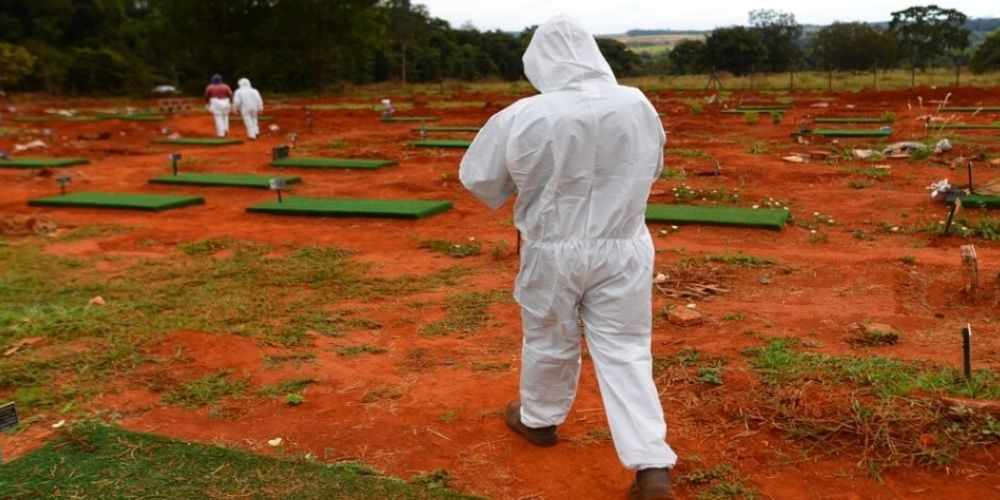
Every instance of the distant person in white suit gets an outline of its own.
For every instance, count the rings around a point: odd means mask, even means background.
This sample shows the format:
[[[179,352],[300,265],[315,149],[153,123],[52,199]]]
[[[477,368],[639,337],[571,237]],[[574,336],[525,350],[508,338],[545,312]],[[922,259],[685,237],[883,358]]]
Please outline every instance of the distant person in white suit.
[[[259,115],[263,110],[263,101],[259,92],[251,86],[251,82],[246,78],[242,78],[238,80],[238,88],[235,93],[233,99],[233,109],[241,114],[247,133],[247,137],[251,140],[256,140],[259,135],[259,130],[258,121]]]

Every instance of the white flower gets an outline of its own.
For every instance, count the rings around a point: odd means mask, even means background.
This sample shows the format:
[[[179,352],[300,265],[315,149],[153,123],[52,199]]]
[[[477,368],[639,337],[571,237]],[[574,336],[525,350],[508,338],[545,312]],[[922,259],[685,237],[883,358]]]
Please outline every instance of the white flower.
[[[672,230],[677,230],[679,229],[678,226],[674,225],[672,225],[670,226]]]
[[[752,209],[758,209],[759,207],[759,205],[754,205],[753,204]]]
[[[897,232],[901,229],[900,228],[896,226],[892,226],[890,230],[893,232]]]
[[[820,213],[818,212],[813,212],[813,215],[818,217],[819,215],[820,217]]]

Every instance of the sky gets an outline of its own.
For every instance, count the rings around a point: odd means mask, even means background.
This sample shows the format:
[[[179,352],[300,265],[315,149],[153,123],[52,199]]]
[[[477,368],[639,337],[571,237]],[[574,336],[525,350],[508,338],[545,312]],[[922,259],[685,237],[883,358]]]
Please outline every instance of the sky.
[[[428,8],[431,15],[448,21],[456,28],[468,22],[481,30],[519,31],[527,26],[541,24],[548,18],[560,13],[566,13],[576,18],[594,34],[618,34],[630,29],[710,30],[716,27],[746,24],[749,10],[765,8],[793,13],[800,24],[828,24],[834,21],[889,21],[892,12],[916,5],[936,4],[943,8],[955,8],[972,18],[983,17],[1000,17],[1000,0],[851,0],[836,0],[823,2],[814,0],[708,0],[683,2],[659,0],[413,0],[413,4],[423,4]]]

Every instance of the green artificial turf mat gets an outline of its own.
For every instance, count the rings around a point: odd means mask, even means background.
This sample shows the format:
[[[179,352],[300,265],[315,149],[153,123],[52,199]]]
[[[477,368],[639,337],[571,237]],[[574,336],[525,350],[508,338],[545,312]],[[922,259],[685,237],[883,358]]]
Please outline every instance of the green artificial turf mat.
[[[37,123],[48,122],[54,118],[47,116],[18,116],[14,119],[19,122]]]
[[[1000,106],[984,106],[980,107],[972,106],[948,106],[940,108],[940,111],[945,112],[966,112],[971,113],[976,112],[995,113],[1000,112]]]
[[[300,158],[287,157],[272,161],[270,166],[281,167],[290,167],[324,169],[377,169],[383,167],[398,165],[396,161],[381,159],[325,158],[316,157],[312,158],[308,158],[304,157]]]
[[[190,442],[151,434],[128,431],[98,423],[85,423],[58,430],[47,444],[0,467],[0,490],[4,498],[19,499],[63,498],[166,498],[183,499],[206,498],[315,499],[472,499],[443,487],[440,483],[409,484],[399,479],[381,475],[371,468],[359,462],[326,463],[302,458],[297,454],[289,453],[289,458],[279,458],[249,453],[243,450]],[[280,448],[269,453],[282,454]]]
[[[426,140],[422,140],[414,142],[413,145],[417,147],[446,148],[467,148],[471,145],[472,141],[459,139],[430,139]]]
[[[30,157],[15,158],[4,160],[0,160],[0,168],[59,168],[77,165],[88,164],[89,160],[85,158],[52,158]]]
[[[970,194],[961,198],[962,202],[962,207],[968,208],[1000,209],[1000,196],[974,194]]]
[[[739,106],[738,110],[739,109],[747,111],[757,111],[780,110],[787,110],[792,108],[792,104],[788,104],[774,103],[776,104],[758,105],[747,105]]]
[[[109,119],[107,117],[99,116],[69,116],[62,119],[66,121],[77,122],[89,122],[104,121]]]
[[[395,116],[391,117],[385,117],[381,118],[381,121],[386,122],[412,122],[433,121],[437,121],[440,119],[437,117],[430,117],[408,116]]]
[[[129,209],[153,211],[158,211],[195,205],[204,204],[204,198],[195,196],[122,193],[99,193],[77,192],[31,200],[27,203],[31,206],[74,207]]]
[[[132,115],[123,115],[118,117],[119,119],[127,121],[162,121],[168,118],[166,115],[144,114],[134,114]]]
[[[656,204],[648,204],[646,212],[646,221],[676,224],[697,224],[745,227],[780,230],[790,217],[789,211],[777,209],[751,209],[726,207]]]
[[[176,139],[160,138],[158,139],[153,139],[152,142],[162,144],[185,145],[218,146],[240,144],[243,142],[239,139],[219,138],[180,138]]]
[[[881,118],[859,117],[816,117],[814,120],[815,123],[844,123],[848,124],[857,123],[885,123]]]
[[[330,199],[295,197],[287,197],[281,202],[274,200],[248,207],[247,212],[264,213],[283,215],[332,216],[351,217],[378,217],[412,219],[427,217],[449,210],[453,205],[448,201],[406,200],[354,199]]]
[[[887,137],[891,135],[891,131],[878,129],[816,129],[811,132],[812,135],[828,137],[842,137],[846,138],[855,137]]]
[[[951,124],[932,124],[927,127],[931,129],[1000,129],[1000,125],[988,124],[974,124],[955,123]]]
[[[222,186],[270,189],[270,179],[275,178],[285,179],[286,184],[300,183],[301,179],[297,176],[268,176],[233,174],[207,173],[182,172],[177,175],[168,175],[158,176],[150,179],[149,183],[160,184],[193,185],[206,186]]]
[[[481,127],[463,126],[434,126],[430,127],[412,128],[411,130],[415,132],[425,131],[428,132],[476,132],[480,131]]]

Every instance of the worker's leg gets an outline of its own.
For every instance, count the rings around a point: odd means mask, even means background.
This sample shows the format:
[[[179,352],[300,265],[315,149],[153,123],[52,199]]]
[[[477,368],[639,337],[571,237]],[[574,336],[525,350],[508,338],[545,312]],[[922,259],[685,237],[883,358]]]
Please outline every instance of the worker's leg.
[[[571,255],[562,255],[554,248],[540,249],[526,245],[522,255],[522,270],[518,278],[517,291],[518,300],[522,307],[523,340],[520,378],[521,420],[526,427],[537,428],[560,424],[565,420],[577,393],[581,359],[580,330],[578,324],[578,303],[579,293],[573,285],[572,269],[579,272],[581,266],[573,265],[578,259]]]
[[[256,126],[256,121],[257,119],[255,111],[248,110],[244,110],[240,112],[246,129],[248,139],[256,139],[257,135]]]
[[[213,116],[215,125],[216,133],[218,137],[225,137],[225,126],[224,119],[226,115],[218,111],[213,110]]]
[[[606,244],[595,256],[581,305],[584,324],[584,333],[591,357],[594,361],[600,389],[615,447],[622,463],[627,469],[670,468],[676,463],[676,455],[665,442],[666,426],[661,405],[652,375],[651,336],[651,296],[653,255],[651,243],[623,241]]]

